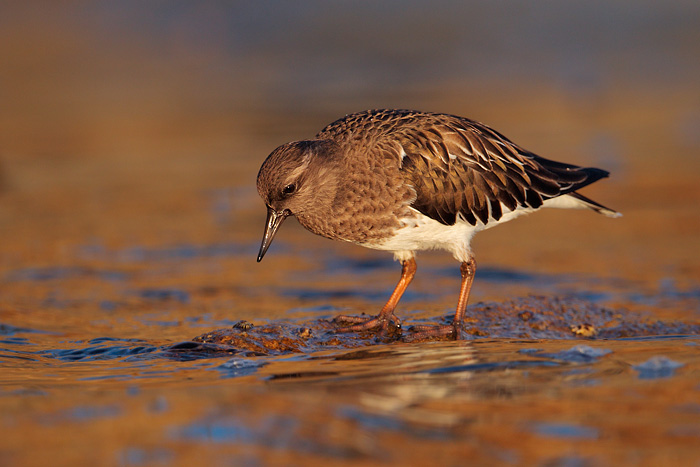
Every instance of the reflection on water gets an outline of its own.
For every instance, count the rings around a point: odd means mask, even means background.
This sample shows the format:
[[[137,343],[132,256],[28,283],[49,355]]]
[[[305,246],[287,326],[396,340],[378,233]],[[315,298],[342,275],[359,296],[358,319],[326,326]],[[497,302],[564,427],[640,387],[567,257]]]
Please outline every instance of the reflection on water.
[[[183,444],[224,459],[280,461],[280,456],[299,455],[308,460],[344,460],[427,461],[436,449],[447,449],[451,455],[459,455],[457,447],[474,437],[489,448],[468,450],[479,462],[524,462],[538,458],[528,443],[538,438],[584,443],[640,427],[634,415],[636,403],[644,403],[646,413],[661,415],[694,400],[695,373],[700,367],[697,336],[576,342],[557,340],[482,339],[471,341],[372,345],[371,339],[360,348],[313,350],[313,344],[303,352],[245,356],[228,345],[191,342],[160,346],[152,340],[108,338],[68,341],[60,337],[4,326],[14,336],[3,342],[0,357],[5,369],[0,397],[7,434],[16,430],[7,421],[44,433],[67,427],[89,440],[100,442],[98,426],[129,424],[131,432],[142,433],[142,440],[113,431],[114,442],[123,446],[115,456],[125,462],[168,462],[183,455],[177,447]],[[677,418],[663,417],[644,427],[656,436],[668,437],[698,420],[697,411],[687,411]],[[415,459],[397,451],[390,440],[396,437],[415,443]],[[100,396],[77,402],[70,393],[83,393],[95,384],[104,385]],[[37,407],[53,408],[24,413],[12,401],[30,397]],[[570,455],[566,448],[553,446],[548,452],[550,457]],[[642,453],[647,450],[643,439],[624,446]],[[617,401],[614,413],[603,409],[604,400]],[[238,325],[239,333],[250,333],[256,328]],[[671,399],[658,396],[659,391],[674,391]],[[350,348],[359,345],[355,337],[346,340]],[[647,385],[652,381],[665,382],[666,388]],[[143,409],[148,418],[141,421],[137,413]],[[11,363],[18,357],[23,359],[20,367]],[[539,403],[550,407],[544,411],[537,409]],[[95,454],[84,446],[86,457]],[[629,401],[630,391],[638,394]]]
[[[654,356],[648,360],[633,367],[638,373],[640,379],[668,378],[674,375],[677,369],[684,366],[684,364],[679,362],[674,361],[664,356]]]
[[[97,338],[86,342],[77,341],[72,343],[80,345],[80,347],[75,349],[60,349],[43,351],[43,355],[49,357],[65,361],[82,361],[118,359],[153,352],[156,348],[152,346],[145,345],[147,342],[136,339]],[[127,345],[118,345],[122,342],[129,344]]]
[[[619,304],[698,303],[691,290],[679,294],[673,283],[642,291],[638,282],[572,275],[550,275],[486,265],[481,290],[524,287],[544,295],[470,304],[465,342],[411,341],[410,324],[444,321],[450,314],[455,282],[447,267],[427,264],[422,272],[445,283],[407,295],[400,312],[404,322],[403,335],[395,342],[378,342],[373,335],[338,333],[329,320],[338,313],[373,313],[387,296],[398,272],[393,261],[349,257],[331,249],[318,253],[321,267],[308,268],[296,261],[282,267],[292,275],[293,286],[270,288],[268,279],[240,276],[250,287],[237,286],[235,280],[218,281],[217,275],[240,263],[244,249],[181,245],[149,248],[134,256],[102,250],[96,264],[26,267],[7,270],[4,290],[17,304],[16,311],[5,309],[0,327],[0,407],[6,459],[40,463],[46,459],[31,448],[29,433],[51,438],[54,453],[74,446],[63,433],[86,440],[76,452],[81,459],[109,459],[124,465],[154,465],[207,459],[213,463],[402,462],[417,464],[434,461],[435,452],[444,453],[445,459],[471,458],[477,463],[606,462],[624,452],[655,460],[670,456],[682,463],[695,458],[696,449],[677,450],[678,446],[694,446],[700,417],[694,407],[700,356],[699,325],[692,320],[662,319],[653,307],[635,311]],[[564,292],[599,287],[616,300],[584,299]],[[268,301],[278,314],[248,313]],[[620,440],[588,452],[590,445],[604,439]],[[584,335],[573,331],[581,326],[591,331]],[[667,447],[660,448],[649,439],[662,440]],[[630,439],[627,433],[645,433]]]
[[[565,438],[596,439],[599,437],[599,433],[596,429],[588,427],[566,424],[561,424],[542,423],[534,425],[533,431],[544,437]]]
[[[700,463],[700,263],[699,160],[700,5],[697,1],[579,2],[417,2],[97,2],[0,3],[0,329],[0,465],[503,465],[696,465]],[[459,286],[459,267],[447,254],[420,253],[416,277],[397,310],[405,328],[392,342],[335,331],[330,321],[337,314],[376,314],[398,280],[400,268],[388,255],[314,237],[289,220],[262,264],[255,263],[266,212],[253,183],[261,161],[273,148],[289,140],[310,137],[330,121],[352,111],[381,106],[451,112],[486,122],[542,156],[611,170],[611,178],[591,188],[591,196],[624,212],[615,222],[584,212],[544,212],[477,235],[474,245],[479,267],[461,343],[412,340],[410,325],[443,322],[452,316]]]

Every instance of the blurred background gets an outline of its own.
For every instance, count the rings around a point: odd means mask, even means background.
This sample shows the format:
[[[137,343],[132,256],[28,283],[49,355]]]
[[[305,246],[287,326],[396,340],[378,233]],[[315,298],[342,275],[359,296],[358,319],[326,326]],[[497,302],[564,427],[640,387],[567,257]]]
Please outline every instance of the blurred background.
[[[587,195],[626,214],[616,222],[586,213],[545,212],[476,237],[480,264],[553,272],[580,272],[640,280],[653,287],[665,279],[696,290],[700,274],[700,259],[693,252],[700,242],[700,59],[700,4],[694,1],[655,2],[642,0],[632,6],[622,1],[454,2],[385,1],[379,2],[136,2],[9,2],[0,7],[0,252],[5,268],[95,261],[86,251],[116,251],[134,245],[201,245],[237,242],[253,258],[261,233],[265,210],[254,189],[257,170],[268,153],[283,142],[311,137],[326,124],[347,113],[369,108],[393,107],[452,113],[485,122],[525,147],[548,158],[609,169],[612,177],[586,190]],[[275,244],[332,247],[290,222]],[[353,256],[383,254],[338,244],[333,251]]]
[[[290,452],[298,464],[359,459],[435,462],[437,452],[449,463],[523,463],[533,465],[697,464],[697,327],[700,317],[700,8],[698,0],[432,1],[71,1],[0,2],[0,449],[0,464],[149,465],[180,463],[289,463]],[[312,348],[290,358],[205,359],[190,345],[191,354],[168,355],[169,346],[242,319],[258,323],[328,318],[338,313],[376,313],[393,288],[400,269],[387,254],[317,237],[287,221],[261,264],[255,263],[266,212],[254,186],[263,158],[282,143],[311,137],[327,124],[348,113],[383,106],[452,113],[484,122],[541,157],[609,169],[611,177],[584,189],[583,194],[625,214],[614,220],[590,212],[547,210],[477,235],[474,245],[479,268],[471,299],[472,310],[494,301],[514,308],[481,328],[481,341],[419,346],[392,345],[387,355],[321,353]],[[691,334],[687,339],[591,340],[583,368],[569,370],[568,363],[532,367],[532,344],[497,337],[518,335],[523,308],[537,315],[583,320],[559,298],[580,300],[600,317],[593,326],[624,327],[623,336]],[[405,323],[452,315],[459,285],[458,266],[446,253],[420,253],[417,274],[398,311]],[[655,381],[643,380],[631,368],[658,354],[671,370]],[[557,339],[540,339],[536,344],[556,354],[572,345],[567,326]],[[449,380],[427,371],[405,376],[419,362],[448,368]],[[408,348],[416,355],[400,365],[395,358]],[[356,365],[364,362],[367,374],[356,378]],[[551,303],[552,311],[530,304]],[[297,384],[292,375],[310,374]]]
[[[30,232],[51,237],[91,231],[102,238],[115,240],[154,227],[137,222],[133,230],[115,232],[114,217],[156,216],[171,224],[207,189],[214,190],[220,213],[256,202],[253,188],[256,171],[264,157],[280,143],[310,136],[341,115],[366,108],[395,107],[454,113],[485,122],[536,153],[555,159],[604,167],[614,173],[600,200],[623,210],[659,200],[659,182],[652,179],[659,170],[677,178],[679,186],[695,185],[700,149],[700,5],[692,0],[661,3],[643,0],[631,5],[623,1],[437,2],[404,1],[360,2],[214,2],[131,1],[5,2],[0,6],[0,110],[1,224],[5,241]],[[136,207],[125,198],[138,199]],[[50,231],[36,232],[44,224]]]

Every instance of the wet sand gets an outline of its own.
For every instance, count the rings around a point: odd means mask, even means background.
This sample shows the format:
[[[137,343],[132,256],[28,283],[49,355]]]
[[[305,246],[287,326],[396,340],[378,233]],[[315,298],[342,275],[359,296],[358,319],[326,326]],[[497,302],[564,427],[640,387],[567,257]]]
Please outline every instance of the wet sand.
[[[365,73],[354,79],[338,61],[323,69],[310,57],[303,71],[292,67],[259,38],[221,44],[231,25],[211,22],[217,8],[204,7],[157,22],[157,11],[115,13],[98,4],[40,13],[5,7],[1,48],[12,66],[4,67],[0,138],[0,465],[365,464],[694,465],[700,462],[700,332],[700,95],[697,84],[695,9],[679,4],[661,13],[644,3],[635,16],[658,41],[621,56],[618,44],[581,51],[581,61],[558,60],[557,47],[546,41],[537,66],[503,70],[485,56],[499,53],[498,47],[466,57],[488,65],[480,74],[470,69],[423,76],[407,65],[384,70],[376,83],[370,46],[361,42],[340,53]],[[345,112],[382,106],[444,111],[482,120],[541,156],[610,169],[611,177],[584,190],[586,195],[625,214],[616,220],[590,212],[549,210],[479,234],[473,242],[479,265],[468,313],[467,340],[459,342],[411,341],[409,332],[392,342],[378,342],[368,335],[335,334],[329,321],[337,314],[375,314],[389,296],[401,270],[389,255],[315,237],[293,222],[285,223],[262,263],[255,262],[266,212],[253,183],[265,155],[284,141],[308,137]],[[451,316],[459,286],[459,265],[445,253],[427,252],[418,255],[418,273],[397,310],[405,325],[443,321]],[[406,50],[390,41],[387,55],[429,61],[433,49]],[[320,36],[290,39],[297,47],[312,47]],[[457,58],[439,56],[426,63],[456,66]],[[635,37],[637,23],[612,14]],[[604,16],[611,12],[595,4],[583,13]],[[539,43],[535,33],[523,39],[533,50]],[[488,15],[490,6],[482,5],[471,14]],[[601,23],[603,38],[617,28]],[[409,25],[412,8],[397,22]],[[557,9],[562,25],[573,20]],[[601,74],[595,80],[586,74],[589,67]]]

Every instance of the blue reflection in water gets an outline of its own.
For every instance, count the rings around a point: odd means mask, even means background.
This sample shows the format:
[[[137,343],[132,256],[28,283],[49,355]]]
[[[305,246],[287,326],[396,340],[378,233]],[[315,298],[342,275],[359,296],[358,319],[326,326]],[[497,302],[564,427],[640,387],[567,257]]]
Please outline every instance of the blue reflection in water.
[[[257,360],[242,358],[233,358],[214,368],[218,370],[223,378],[232,378],[256,374],[259,369],[268,364],[268,362],[263,360]]]
[[[574,424],[564,423],[537,423],[533,425],[533,431],[541,436],[559,438],[597,439],[599,437],[599,433],[598,429]]]
[[[88,346],[86,347],[71,349],[52,349],[43,351],[39,353],[40,355],[64,361],[83,361],[106,360],[133,356],[152,353],[161,349],[159,347],[148,345],[147,342],[139,339],[122,339],[104,337],[93,339],[87,342]],[[124,343],[128,345],[114,345],[114,344]],[[80,341],[76,343],[84,343]]]
[[[395,417],[367,412],[359,409],[353,406],[341,406],[336,411],[338,416],[352,420],[360,424],[363,429],[371,431],[397,431],[412,436],[423,439],[430,439],[447,441],[451,439],[456,438],[456,434],[447,428],[420,426],[405,422]]]
[[[305,453],[310,453],[342,459],[354,459],[363,455],[354,448],[328,440],[310,438],[301,428],[302,419],[296,416],[276,414],[272,414],[253,423],[248,423],[238,416],[226,416],[210,417],[172,430],[172,436],[177,439],[183,439],[189,441],[217,443],[232,443],[261,445],[267,448],[287,450]]]
[[[170,465],[175,458],[173,451],[165,448],[148,449],[136,447],[128,447],[121,450],[118,454],[118,464],[125,466],[149,466],[161,464],[164,465]]]
[[[173,300],[182,303],[189,303],[190,299],[190,296],[188,292],[183,290],[171,288],[154,288],[152,289],[144,289],[138,292],[138,295],[142,298],[149,300],[160,301]]]
[[[651,379],[668,378],[674,376],[676,370],[685,365],[682,363],[674,361],[664,356],[655,356],[646,361],[633,367],[638,373],[638,377],[641,379]]]
[[[48,281],[72,278],[81,277],[93,277],[107,281],[122,281],[127,279],[128,275],[125,272],[109,270],[100,270],[75,266],[53,266],[49,267],[38,267],[17,269],[7,274],[6,280],[11,281]]]
[[[524,349],[519,352],[522,353],[543,358],[547,358],[572,363],[591,363],[608,354],[612,353],[610,349],[596,348],[586,345],[577,345],[569,349],[558,352],[552,353],[533,351],[530,349]]]

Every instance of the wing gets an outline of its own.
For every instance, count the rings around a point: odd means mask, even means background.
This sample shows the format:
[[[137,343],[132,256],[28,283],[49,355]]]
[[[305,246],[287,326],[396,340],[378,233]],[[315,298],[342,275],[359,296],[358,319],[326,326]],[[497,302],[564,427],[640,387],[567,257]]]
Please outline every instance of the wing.
[[[608,175],[606,171],[594,168],[584,168],[543,158],[521,148],[499,133],[482,124],[460,117],[432,114],[422,114],[419,125],[416,120],[394,129],[392,145],[401,145],[395,149],[401,159],[401,171],[416,191],[416,199],[412,206],[422,213],[446,225],[453,225],[459,216],[474,226],[479,220],[486,225],[490,220],[498,221],[504,213],[522,208],[539,208],[545,200],[572,192]]]

